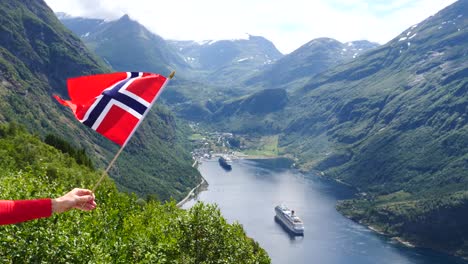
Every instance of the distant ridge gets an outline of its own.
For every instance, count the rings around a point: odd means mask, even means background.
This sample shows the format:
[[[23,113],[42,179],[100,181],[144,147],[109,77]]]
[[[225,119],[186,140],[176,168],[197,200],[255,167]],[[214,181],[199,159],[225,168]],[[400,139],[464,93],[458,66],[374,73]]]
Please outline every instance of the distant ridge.
[[[311,41],[305,44],[296,50],[280,59],[276,63],[272,64],[269,68],[259,73],[244,83],[249,86],[258,86],[274,88],[287,88],[289,83],[303,79],[307,80],[320,73],[340,64],[356,58],[367,51],[372,49],[378,47],[378,43],[373,43],[365,40],[342,43],[336,40],[329,38],[319,38]]]

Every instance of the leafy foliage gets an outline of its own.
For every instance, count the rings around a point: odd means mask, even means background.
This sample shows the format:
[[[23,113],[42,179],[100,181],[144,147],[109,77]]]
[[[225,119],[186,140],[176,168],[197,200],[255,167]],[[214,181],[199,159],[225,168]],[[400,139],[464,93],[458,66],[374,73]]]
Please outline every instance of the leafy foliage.
[[[174,201],[162,204],[156,201],[145,202],[135,196],[119,192],[111,180],[107,178],[96,192],[98,208],[91,212],[72,211],[46,219],[41,219],[14,225],[0,226],[0,262],[5,263],[269,263],[270,260],[265,251],[254,241],[247,237],[239,223],[228,224],[216,206],[199,203],[187,211],[177,208]],[[100,173],[77,163],[75,159],[44,143],[35,136],[28,134],[22,128],[15,125],[1,125],[0,133],[0,199],[26,199],[60,196],[74,187],[88,187],[97,180]]]

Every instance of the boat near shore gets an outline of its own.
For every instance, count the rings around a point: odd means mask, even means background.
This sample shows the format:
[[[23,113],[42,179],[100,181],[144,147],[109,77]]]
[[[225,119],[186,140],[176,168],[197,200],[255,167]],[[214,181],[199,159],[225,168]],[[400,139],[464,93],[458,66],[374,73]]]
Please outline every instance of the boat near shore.
[[[275,220],[281,224],[286,230],[294,235],[303,236],[304,234],[304,226],[302,220],[296,215],[295,214],[294,210],[290,210],[289,208],[284,205],[279,205],[275,207],[276,216],[275,214]]]
[[[221,167],[222,167],[226,170],[232,170],[232,160],[227,156],[220,156],[218,160],[219,163]]]

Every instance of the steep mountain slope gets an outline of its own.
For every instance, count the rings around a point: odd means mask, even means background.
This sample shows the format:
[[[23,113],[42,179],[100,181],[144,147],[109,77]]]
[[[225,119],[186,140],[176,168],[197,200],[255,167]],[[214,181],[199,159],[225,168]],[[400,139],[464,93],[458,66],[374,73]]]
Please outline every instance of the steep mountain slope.
[[[80,124],[67,109],[58,105],[50,95],[58,93],[66,97],[66,78],[70,77],[112,71],[99,59],[90,53],[80,40],[65,28],[57,19],[50,8],[42,1],[23,1],[9,0],[0,2],[0,122],[10,121],[25,124],[29,130],[43,136],[49,133],[57,134],[86,149],[99,165],[107,164],[112,156],[117,151],[117,147],[93,131]],[[156,109],[150,113],[135,137],[131,140],[125,155],[120,159],[113,175],[119,176],[118,182],[124,188],[142,195],[157,193],[161,199],[180,198],[198,182],[200,176],[196,170],[191,167],[191,156],[183,146],[182,137],[172,115],[163,109]],[[143,157],[154,159],[150,162],[133,162]],[[129,177],[136,180],[123,181]],[[152,125],[156,129],[149,129]]]
[[[315,75],[333,67],[348,60],[354,59],[365,52],[378,46],[378,44],[363,40],[343,43],[330,38],[321,38],[312,40],[291,53],[278,60],[267,69],[247,80],[245,84],[249,86],[260,86],[266,88],[290,88],[290,83],[293,82],[297,84],[305,82]]]
[[[0,106],[0,121],[14,121],[26,124],[30,130],[37,130],[40,134],[42,128],[60,130],[62,134],[68,129],[57,123],[64,121],[61,112],[52,101],[51,94],[55,92],[66,93],[65,79],[69,77],[84,74],[104,72],[110,70],[98,58],[89,53],[79,39],[68,32],[55,17],[43,1],[3,1],[0,9],[0,61],[1,81],[0,88],[2,99]]]
[[[311,82],[291,94],[287,114],[283,114],[284,133],[280,141],[286,152],[295,153],[305,168],[323,171],[328,175],[356,186],[362,191],[363,199],[344,203],[339,208],[357,220],[380,227],[383,231],[409,240],[419,245],[431,247],[468,257],[468,224],[465,213],[468,202],[468,115],[468,1],[461,0],[417,25],[412,26],[387,44],[368,52],[357,59],[316,76]]]
[[[279,127],[274,118],[279,112],[283,111],[288,102],[288,96],[286,90],[282,89],[264,89],[249,95],[225,101],[217,105],[210,120],[210,125],[214,126],[218,129],[224,131],[232,131],[238,133],[265,134],[278,133]]]
[[[189,67],[177,53],[159,36],[149,31],[143,26],[137,22],[130,19],[128,15],[124,15],[120,19],[113,21],[107,21],[96,19],[72,17],[59,14],[59,18],[65,25],[82,39],[88,47],[105,60],[114,69],[120,71],[146,71],[162,73],[167,73],[175,69],[182,72]]]
[[[194,79],[202,80],[208,83],[223,86],[239,86],[239,80],[243,80],[252,74],[279,59],[283,56],[270,41],[260,36],[247,35],[245,39],[211,41],[201,43],[190,41],[169,41],[184,57],[186,62],[190,64],[197,71],[190,77]]]

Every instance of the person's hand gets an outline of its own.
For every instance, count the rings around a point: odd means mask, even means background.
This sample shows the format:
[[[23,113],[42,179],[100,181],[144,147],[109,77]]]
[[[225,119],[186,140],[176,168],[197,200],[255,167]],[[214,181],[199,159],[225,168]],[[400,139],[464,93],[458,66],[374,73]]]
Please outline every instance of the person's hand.
[[[63,196],[52,200],[52,213],[62,213],[67,211],[73,208],[81,209],[82,210],[89,211],[95,209],[96,205],[94,199],[94,195],[91,190],[75,188],[71,191]]]

